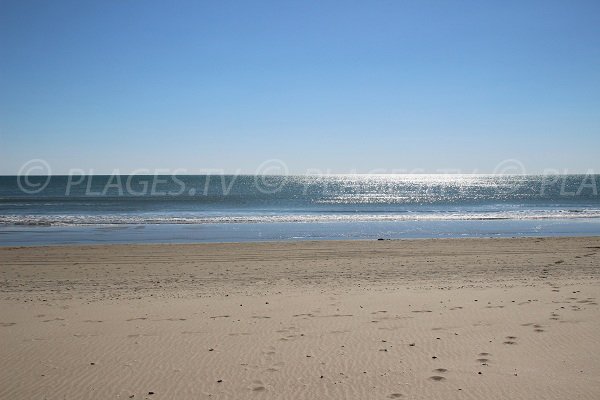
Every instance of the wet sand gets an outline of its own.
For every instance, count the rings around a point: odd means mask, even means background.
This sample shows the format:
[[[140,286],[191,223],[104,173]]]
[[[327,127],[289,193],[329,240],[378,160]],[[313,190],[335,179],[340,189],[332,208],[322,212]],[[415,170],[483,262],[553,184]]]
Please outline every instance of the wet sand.
[[[119,245],[0,248],[0,399],[97,399],[115,398],[154,399],[343,399],[405,398],[410,399],[600,399],[600,237],[589,238],[455,239],[338,242],[334,241],[179,245]]]

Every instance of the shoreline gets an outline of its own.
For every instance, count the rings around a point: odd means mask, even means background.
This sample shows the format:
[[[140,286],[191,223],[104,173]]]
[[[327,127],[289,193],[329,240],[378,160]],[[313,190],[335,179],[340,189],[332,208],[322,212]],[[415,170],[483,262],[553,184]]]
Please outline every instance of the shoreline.
[[[568,220],[546,220],[442,221],[369,222],[365,223],[337,222],[333,223],[274,223],[220,224],[178,224],[101,226],[51,227],[0,227],[0,247],[13,246],[82,244],[101,243],[105,244],[160,243],[215,243],[230,242],[241,243],[254,242],[330,240],[373,240],[378,238],[393,239],[417,239],[430,238],[535,237],[600,236],[600,220],[583,218]]]
[[[50,248],[55,247],[60,248],[77,247],[113,247],[136,246],[202,246],[235,245],[258,245],[281,244],[306,243],[356,243],[389,242],[454,241],[462,241],[513,240],[580,239],[600,239],[600,235],[581,235],[547,236],[541,235],[539,236],[481,236],[473,237],[469,236],[455,237],[382,238],[332,239],[291,239],[251,241],[230,241],[208,242],[148,242],[100,243],[78,243],[30,245],[6,245],[0,244],[0,251],[8,249],[39,248]]]

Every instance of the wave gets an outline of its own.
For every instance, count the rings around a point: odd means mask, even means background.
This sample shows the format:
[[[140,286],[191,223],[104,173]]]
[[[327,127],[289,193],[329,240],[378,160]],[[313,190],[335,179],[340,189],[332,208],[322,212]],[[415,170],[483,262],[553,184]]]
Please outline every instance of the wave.
[[[569,209],[567,210],[542,210],[487,212],[448,212],[373,214],[358,213],[338,214],[300,214],[217,216],[178,215],[125,215],[119,214],[105,215],[0,215],[0,225],[27,226],[75,226],[98,225],[145,225],[168,224],[217,224],[280,223],[313,223],[356,222],[391,222],[414,221],[443,221],[508,220],[572,219],[581,219],[600,218],[600,210],[594,209]]]

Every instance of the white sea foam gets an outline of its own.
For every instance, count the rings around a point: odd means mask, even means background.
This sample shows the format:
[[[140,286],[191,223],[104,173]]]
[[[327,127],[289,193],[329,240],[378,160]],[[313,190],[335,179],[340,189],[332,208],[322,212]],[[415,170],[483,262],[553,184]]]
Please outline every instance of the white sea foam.
[[[161,224],[235,224],[258,223],[302,223],[369,222],[434,221],[504,220],[571,219],[600,218],[600,209],[589,209],[577,210],[569,209],[567,210],[541,210],[486,212],[438,212],[408,213],[369,213],[301,214],[259,215],[245,215],[231,216],[219,215],[215,216],[197,215],[123,215],[116,214],[90,215],[0,215],[0,224],[7,225],[50,226],[110,225]]]

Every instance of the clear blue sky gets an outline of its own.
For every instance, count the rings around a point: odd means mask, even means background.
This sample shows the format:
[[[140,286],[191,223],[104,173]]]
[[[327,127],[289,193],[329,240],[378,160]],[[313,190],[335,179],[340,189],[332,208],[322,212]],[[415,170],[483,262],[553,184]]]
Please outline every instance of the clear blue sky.
[[[192,173],[211,168],[252,173],[265,159],[283,159],[292,173],[316,169],[338,173],[424,169],[428,173],[450,168],[467,172],[492,172],[497,163],[507,158],[519,159],[531,173],[550,168],[571,172],[600,171],[600,1],[306,1],[155,1],[113,0],[91,1],[0,0],[0,174],[15,174],[27,159],[44,158],[56,173],[66,173],[71,167],[107,173],[118,167],[124,174],[138,168],[184,168]]]

